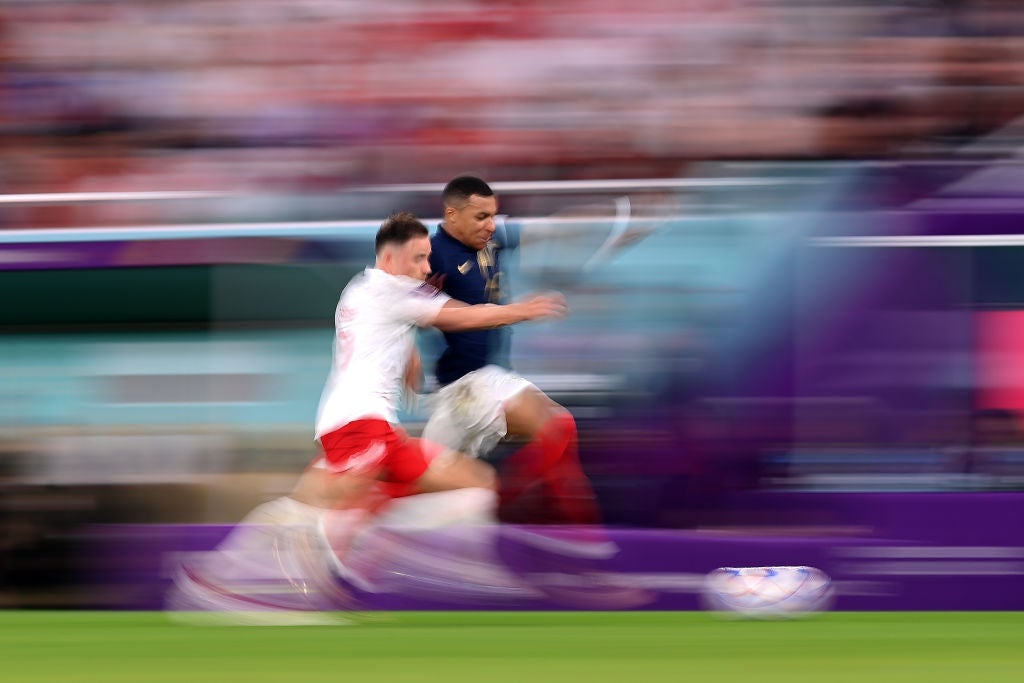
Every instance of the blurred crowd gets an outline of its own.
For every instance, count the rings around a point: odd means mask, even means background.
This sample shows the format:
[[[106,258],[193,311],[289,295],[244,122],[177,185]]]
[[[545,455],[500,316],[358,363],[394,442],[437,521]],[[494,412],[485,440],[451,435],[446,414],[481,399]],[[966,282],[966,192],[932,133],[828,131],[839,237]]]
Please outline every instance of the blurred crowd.
[[[831,0],[388,0],[0,0],[0,193],[224,189],[245,192],[330,193],[349,186],[387,182],[431,182],[470,169],[494,180],[673,177],[686,174],[689,163],[711,159],[877,158],[940,154],[1014,120],[1024,104],[1024,14],[1015,0],[889,0],[870,4]],[[108,216],[52,207],[4,208],[3,226],[60,225]],[[131,218],[161,219],[159,205]]]

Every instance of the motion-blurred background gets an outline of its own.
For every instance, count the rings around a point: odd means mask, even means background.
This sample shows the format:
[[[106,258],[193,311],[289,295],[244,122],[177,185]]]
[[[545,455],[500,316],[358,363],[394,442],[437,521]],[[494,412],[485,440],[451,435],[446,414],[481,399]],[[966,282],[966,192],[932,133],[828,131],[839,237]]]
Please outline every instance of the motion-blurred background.
[[[611,526],[882,534],[918,515],[922,493],[986,542],[1020,544],[1024,449],[1019,420],[1024,404],[1024,168],[1024,13],[1015,0],[896,0],[868,3],[834,0],[491,0],[0,0],[0,601],[17,607],[89,603],[77,586],[85,530],[104,524],[232,523],[257,502],[285,493],[315,452],[311,424],[329,363],[334,305],[347,279],[372,260],[372,236],[385,214],[407,208],[436,223],[441,184],[466,171],[493,182],[509,225],[545,237],[510,260],[513,294],[550,286],[566,292],[575,313],[566,322],[521,327],[514,336],[516,368],[572,410],[580,424],[582,457]],[[424,415],[411,405],[404,417],[414,432]],[[879,499],[891,506],[893,518],[877,518]],[[919,528],[943,524],[933,509]]]

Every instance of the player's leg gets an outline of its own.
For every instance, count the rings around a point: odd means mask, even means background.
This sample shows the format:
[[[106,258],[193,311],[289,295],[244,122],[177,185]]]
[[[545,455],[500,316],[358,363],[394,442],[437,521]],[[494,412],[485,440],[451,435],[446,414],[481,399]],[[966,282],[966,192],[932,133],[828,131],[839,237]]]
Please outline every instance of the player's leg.
[[[490,524],[496,521],[498,479],[493,467],[484,462],[423,439],[408,439],[392,458],[387,480],[378,483],[379,490],[390,499],[377,509],[375,523],[398,524],[419,528],[432,528],[455,523]]]
[[[425,470],[413,483],[416,493],[429,493],[468,488],[496,491],[498,487],[498,480],[494,469],[486,463],[463,453],[453,451],[441,445],[422,439],[409,439],[407,448],[420,452],[417,457],[422,457],[428,464]]]
[[[215,550],[184,565],[176,578],[178,605],[184,596],[194,608],[221,611],[272,611],[352,609],[351,594],[340,590],[333,574],[333,552],[324,531],[327,516],[333,538],[352,537],[367,524],[373,510],[388,500],[375,489],[378,478],[387,465],[388,453],[401,442],[389,424],[382,420],[360,420],[321,437],[322,454],[301,474],[290,495],[264,504],[252,511]]]
[[[361,481],[346,481],[350,472],[343,464],[336,466],[338,483],[320,482],[309,488],[314,496],[360,506],[372,515],[366,528],[349,535],[347,546],[336,541],[337,535],[329,528],[327,534],[341,564],[355,565],[348,557],[358,536],[364,536],[371,526],[404,524],[419,527],[436,527],[459,523],[470,524],[495,522],[497,478],[493,468],[484,462],[423,439],[411,438],[400,428],[388,426],[389,436],[373,484],[364,490]],[[365,549],[365,540],[358,545]]]
[[[291,492],[290,497],[309,506],[321,509],[347,509],[372,508],[375,494],[374,487],[376,477],[361,473],[338,473],[314,465],[304,471]]]
[[[387,425],[361,424],[340,430],[322,439],[323,453],[312,462],[300,476],[290,494],[261,505],[247,515],[201,566],[192,566],[189,585],[193,595],[217,595],[217,601],[212,603],[218,611],[245,611],[250,604],[256,609],[275,611],[353,610],[359,606],[351,591],[347,592],[335,581],[333,555],[324,533],[325,521],[329,517],[332,534],[351,537],[367,525],[373,511],[388,501],[374,486],[384,463],[391,430]]]
[[[286,496],[263,503],[246,515],[213,550],[179,557],[167,597],[167,608],[175,618],[190,618],[189,614],[238,624],[257,623],[291,624],[338,623],[336,611],[350,608],[353,602],[333,583],[324,551],[316,546],[315,531],[323,511]]]
[[[398,429],[398,439],[391,444],[381,470],[379,487],[406,495],[380,506],[364,527],[339,543],[329,525],[325,535],[333,549],[334,571],[350,595],[396,591],[437,598],[437,590],[447,599],[517,601],[544,595],[572,604],[594,604],[606,607],[638,604],[631,591],[624,603],[621,591],[588,577],[585,589],[555,589],[566,582],[573,585],[584,580],[576,574],[604,570],[603,562],[617,549],[604,538],[574,535],[553,537],[526,530],[498,545],[501,526],[494,524],[497,499],[495,472],[486,463],[424,440],[408,438]],[[511,572],[502,555],[510,551],[529,560],[524,566],[527,573]],[[554,588],[533,583],[554,571],[564,575]],[[562,427],[563,439],[575,431]]]
[[[528,443],[509,457],[503,467],[502,504],[506,517],[515,518],[517,501],[525,496],[531,487],[543,486],[546,493],[548,521],[578,524],[590,524],[599,522],[599,514],[594,493],[579,461],[577,427],[572,414],[531,384],[504,402],[504,415],[509,435],[528,439]]]
[[[485,455],[503,438],[510,435],[529,442],[502,464],[501,518],[505,521],[531,523],[550,522],[573,523],[593,523],[599,519],[591,487],[579,463],[575,422],[570,413],[547,396],[526,379],[497,366],[488,366],[466,375],[438,392],[431,417],[424,430],[424,437],[455,448],[457,444],[473,455]]]
[[[345,582],[359,590],[372,592],[395,590],[396,584],[415,583],[412,577],[431,576],[433,570],[429,557],[454,543],[478,563],[490,556],[492,534],[480,530],[496,524],[497,478],[493,468],[483,462],[421,439],[408,438],[403,435],[399,442],[390,450],[377,487],[389,497],[386,503],[378,506],[366,525],[353,535],[339,539],[328,518],[325,533],[335,554],[335,571]],[[428,550],[442,529],[452,543]]]
[[[305,471],[293,489],[292,497],[308,505],[327,510],[365,509],[371,512],[389,497],[381,492],[379,481],[409,483],[427,468],[427,463],[417,451],[402,452],[408,437],[383,419],[356,420],[320,438],[323,453]],[[395,476],[396,461],[401,467],[401,476]]]

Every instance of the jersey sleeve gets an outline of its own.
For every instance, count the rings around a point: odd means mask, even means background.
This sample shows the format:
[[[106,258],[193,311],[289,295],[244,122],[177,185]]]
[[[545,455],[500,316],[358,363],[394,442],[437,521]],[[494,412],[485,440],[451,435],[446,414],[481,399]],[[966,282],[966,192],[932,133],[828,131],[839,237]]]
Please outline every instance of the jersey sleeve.
[[[397,298],[392,312],[400,318],[422,327],[431,325],[443,306],[449,301],[450,297],[433,286],[425,282],[409,286],[401,297]]]

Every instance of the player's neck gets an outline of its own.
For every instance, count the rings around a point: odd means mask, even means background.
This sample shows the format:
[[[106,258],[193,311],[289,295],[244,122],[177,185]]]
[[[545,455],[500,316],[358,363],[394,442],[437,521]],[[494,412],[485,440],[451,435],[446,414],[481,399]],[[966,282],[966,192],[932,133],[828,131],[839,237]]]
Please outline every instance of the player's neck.
[[[440,226],[443,232],[451,239],[465,247],[475,252],[481,250],[476,249],[472,246],[467,244],[461,240],[450,230],[445,222],[441,222]]]

